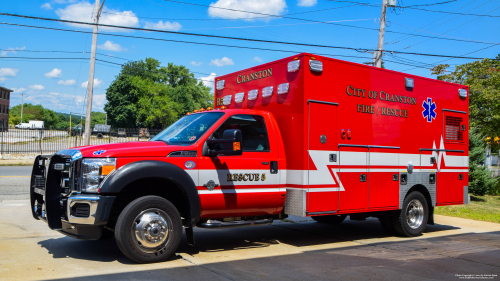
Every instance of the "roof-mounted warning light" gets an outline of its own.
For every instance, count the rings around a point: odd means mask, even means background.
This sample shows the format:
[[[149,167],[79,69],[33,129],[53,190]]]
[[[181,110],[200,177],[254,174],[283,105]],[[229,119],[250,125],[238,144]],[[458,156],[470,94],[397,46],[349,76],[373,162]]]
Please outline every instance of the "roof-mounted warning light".
[[[199,111],[198,110],[194,110],[193,113],[198,113]]]
[[[213,108],[209,107],[208,106],[206,110],[209,111],[213,110]]]
[[[466,98],[468,93],[467,94],[467,90],[465,89],[460,89],[458,90],[459,94],[459,97],[462,98]]]
[[[295,60],[288,63],[288,72],[295,72],[299,70],[300,66],[300,60]]]
[[[273,92],[273,86],[270,86],[263,88],[262,93],[262,97],[268,97],[272,96]]]
[[[225,80],[220,80],[216,82],[216,88],[217,90],[221,90],[224,89],[225,84]]]
[[[277,93],[280,94],[285,94],[289,92],[289,83],[285,83],[278,85],[278,89]]]
[[[200,108],[199,111],[200,112],[204,112],[206,110],[204,108]]]
[[[311,56],[311,60],[309,62],[310,70],[316,72],[322,72],[323,70],[323,63],[320,61],[314,59],[316,58],[312,57]]]
[[[191,112],[187,112],[186,116],[187,115],[191,115]]]
[[[235,101],[236,103],[240,103],[243,102],[244,98],[244,93],[242,92],[235,94]]]
[[[230,105],[232,100],[232,95],[227,95],[223,97],[223,105]]]
[[[251,89],[248,93],[248,100],[253,100],[257,99],[258,95],[258,90],[256,89],[252,90]]]
[[[218,109],[221,110],[225,110],[227,108],[224,106],[222,106]]]
[[[414,87],[414,80],[411,78],[405,78],[405,87],[408,88],[413,89]]]

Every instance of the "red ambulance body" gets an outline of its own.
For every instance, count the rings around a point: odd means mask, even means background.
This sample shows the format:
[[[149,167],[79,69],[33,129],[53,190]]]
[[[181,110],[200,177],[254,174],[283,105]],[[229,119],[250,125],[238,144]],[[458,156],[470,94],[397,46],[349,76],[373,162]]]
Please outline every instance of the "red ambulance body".
[[[361,220],[371,216],[378,217],[386,231],[406,236],[420,236],[427,223],[433,224],[434,206],[468,204],[468,88],[464,86],[305,53],[298,55],[216,78],[215,109],[201,109],[182,118],[150,141],[81,147],[62,151],[52,156],[40,156],[36,159],[31,183],[32,209],[34,217],[46,221],[51,228],[76,238],[97,239],[114,233],[118,246],[126,256],[138,262],[151,262],[165,260],[177,249],[184,226],[189,244],[194,244],[193,227],[220,228],[267,224],[289,215],[309,217],[323,223],[340,223],[350,214],[350,219]]]

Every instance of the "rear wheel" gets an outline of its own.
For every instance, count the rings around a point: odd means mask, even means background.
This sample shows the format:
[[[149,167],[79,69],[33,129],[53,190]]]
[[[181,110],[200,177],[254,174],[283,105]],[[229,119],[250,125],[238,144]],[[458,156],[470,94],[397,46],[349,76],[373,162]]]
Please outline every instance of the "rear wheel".
[[[161,262],[167,260],[176,250],[180,242],[182,235],[182,223],[180,215],[175,206],[166,199],[156,196],[146,196],[137,199],[132,202],[123,210],[118,219],[115,229],[115,235],[117,244],[122,253],[130,259],[139,263],[148,263]]]
[[[420,192],[414,191],[409,194],[405,199],[403,203],[403,209],[393,212],[392,217],[392,221],[395,231],[402,236],[413,237],[422,235],[423,232],[427,224],[429,213],[427,202],[424,196]]]
[[[343,222],[347,216],[348,215],[326,215],[322,216],[312,216],[312,219],[318,222],[322,223],[335,224],[339,224]]]

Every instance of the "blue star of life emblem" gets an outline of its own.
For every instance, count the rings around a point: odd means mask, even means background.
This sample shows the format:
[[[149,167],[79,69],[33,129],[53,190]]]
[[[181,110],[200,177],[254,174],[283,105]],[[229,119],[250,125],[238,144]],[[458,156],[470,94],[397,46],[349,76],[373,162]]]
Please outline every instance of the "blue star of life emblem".
[[[99,151],[95,151],[94,150],[93,155],[100,155],[106,152],[106,150],[97,150]]]
[[[435,111],[437,107],[435,103],[436,102],[432,102],[432,98],[427,98],[427,101],[424,101],[422,105],[424,109],[423,113],[422,111],[423,117],[427,119],[427,122],[432,122],[432,119],[435,119],[437,114],[436,115],[436,111]]]

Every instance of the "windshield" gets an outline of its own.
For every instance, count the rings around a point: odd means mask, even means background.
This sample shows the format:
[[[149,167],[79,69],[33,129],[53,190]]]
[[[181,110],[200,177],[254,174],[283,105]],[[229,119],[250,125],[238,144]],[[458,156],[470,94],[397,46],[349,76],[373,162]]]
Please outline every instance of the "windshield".
[[[218,120],[223,116],[224,112],[209,112],[201,114],[196,114],[185,116],[151,139],[151,141],[163,141],[169,144],[177,144],[186,145],[193,144],[197,140]]]

